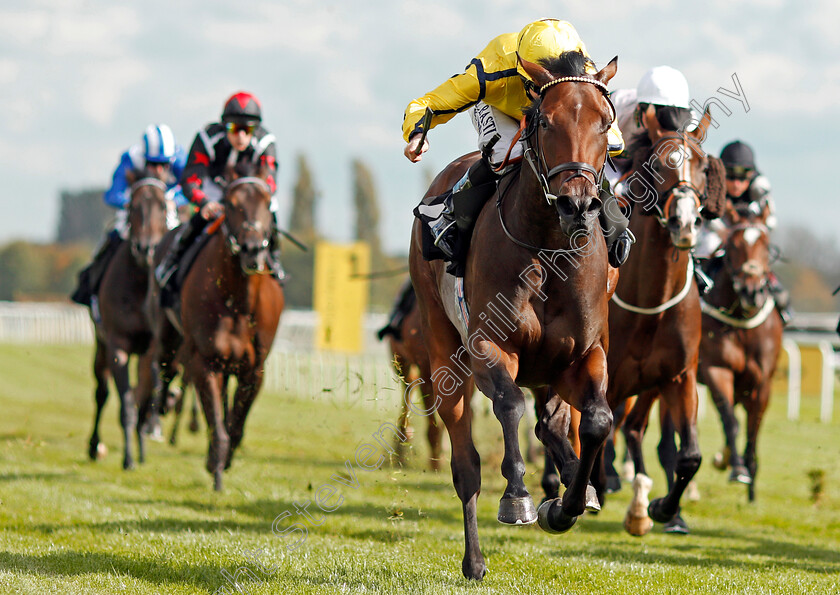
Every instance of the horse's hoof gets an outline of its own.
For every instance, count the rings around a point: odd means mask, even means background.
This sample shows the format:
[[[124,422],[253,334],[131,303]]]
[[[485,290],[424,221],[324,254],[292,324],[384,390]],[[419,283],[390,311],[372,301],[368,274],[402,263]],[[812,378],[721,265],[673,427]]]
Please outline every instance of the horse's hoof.
[[[541,529],[546,532],[552,534],[559,534],[564,533],[571,529],[576,522],[578,517],[568,516],[562,512],[562,499],[557,498],[544,501],[540,506],[538,510],[538,523]]]
[[[95,461],[104,459],[107,456],[108,452],[107,446],[103,442],[99,442],[95,445],[91,444],[89,450],[88,456],[91,461]]]
[[[596,492],[595,488],[590,484],[586,487],[585,498],[585,511],[592,513],[597,513],[601,511],[601,505]]]
[[[652,519],[648,516],[640,516],[632,515],[628,509],[623,522],[623,525],[626,531],[631,535],[640,537],[649,533],[652,529],[654,524]]]
[[[486,565],[482,557],[474,562],[469,561],[466,556],[462,562],[462,571],[465,577],[472,580],[481,581],[486,573]]]
[[[730,451],[727,447],[724,450],[715,454],[712,462],[714,467],[719,470],[723,471],[727,469],[729,465],[730,455]]]
[[[217,471],[214,475],[214,490],[217,492],[222,492],[223,490],[222,471]]]
[[[500,501],[499,509],[497,518],[500,523],[510,525],[530,525],[537,521],[537,512],[530,495],[523,497],[503,497]]]
[[[688,535],[690,532],[688,525],[681,517],[679,513],[668,522],[664,524],[664,533]]]
[[[732,471],[729,477],[729,482],[736,483],[740,483],[745,485],[749,485],[752,483],[752,479],[750,475],[748,470],[743,466],[737,466],[733,467]]]
[[[135,463],[131,460],[124,460],[123,465],[123,469],[127,471],[134,470],[135,468]]]
[[[621,480],[618,476],[608,476],[606,481],[605,492],[607,494],[611,494],[619,492],[622,489]]]
[[[659,498],[650,502],[648,509],[648,515],[656,522],[664,524],[670,522],[679,511],[669,514],[663,510],[663,504],[664,498]]]
[[[188,427],[190,432],[194,434],[199,432],[199,425],[197,420],[192,420],[189,425]]]

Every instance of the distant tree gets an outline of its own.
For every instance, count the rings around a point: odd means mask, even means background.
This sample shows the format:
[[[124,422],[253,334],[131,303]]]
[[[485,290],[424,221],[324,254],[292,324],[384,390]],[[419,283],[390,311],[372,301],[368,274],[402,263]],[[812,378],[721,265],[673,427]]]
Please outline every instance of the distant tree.
[[[57,242],[62,244],[82,242],[93,244],[99,241],[108,222],[114,215],[114,211],[103,203],[104,189],[85,189],[87,190],[73,191],[63,190],[60,194],[60,214],[56,236]]]
[[[47,245],[18,241],[0,247],[0,300],[65,300],[75,285],[77,273],[89,258],[89,247],[83,244],[65,245],[48,244]]]
[[[293,202],[289,225],[289,231],[307,244],[313,242],[316,237],[315,212],[316,204],[319,194],[315,187],[312,175],[307,160],[303,154],[298,154],[297,159],[298,175],[293,190]]]
[[[377,195],[371,171],[361,160],[355,159],[352,164],[354,183],[354,203],[356,214],[354,233],[354,238],[368,243],[371,250],[371,260],[374,271],[382,262],[381,242],[379,232],[379,211]]]

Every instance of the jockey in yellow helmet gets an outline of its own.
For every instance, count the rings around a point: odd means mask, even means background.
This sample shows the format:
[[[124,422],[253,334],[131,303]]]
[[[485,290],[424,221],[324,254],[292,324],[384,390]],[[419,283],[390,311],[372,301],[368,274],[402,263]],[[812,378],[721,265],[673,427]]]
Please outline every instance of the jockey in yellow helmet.
[[[535,86],[521,65],[519,58],[535,63],[558,56],[565,52],[580,52],[588,59],[585,47],[577,32],[569,22],[553,19],[544,19],[527,24],[521,31],[497,36],[469,63],[464,72],[453,76],[431,91],[409,103],[403,121],[404,154],[411,162],[418,162],[429,148],[428,138],[420,145],[427,109],[431,110],[430,129],[453,118],[457,113],[469,110],[478,138],[478,147],[483,155],[454,186],[443,203],[445,207],[436,220],[429,221],[435,244],[448,261],[458,257],[453,254],[455,219],[474,221],[495,186],[494,182],[507,168],[498,171],[507,154],[510,161],[522,156],[523,148],[519,142],[512,146],[524,112],[538,96]],[[616,267],[625,260],[630,243],[625,226],[618,234],[623,241],[608,240],[611,264]],[[619,154],[623,148],[621,134],[615,122],[609,131],[609,154]]]

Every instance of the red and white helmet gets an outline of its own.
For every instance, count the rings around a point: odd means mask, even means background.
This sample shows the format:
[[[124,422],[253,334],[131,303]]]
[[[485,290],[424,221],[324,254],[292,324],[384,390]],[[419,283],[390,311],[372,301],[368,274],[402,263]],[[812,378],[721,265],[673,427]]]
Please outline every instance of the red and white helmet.
[[[240,91],[232,96],[226,102],[222,114],[222,121],[226,123],[231,122],[248,122],[257,123],[261,121],[261,108],[260,103],[255,96],[250,93]]]

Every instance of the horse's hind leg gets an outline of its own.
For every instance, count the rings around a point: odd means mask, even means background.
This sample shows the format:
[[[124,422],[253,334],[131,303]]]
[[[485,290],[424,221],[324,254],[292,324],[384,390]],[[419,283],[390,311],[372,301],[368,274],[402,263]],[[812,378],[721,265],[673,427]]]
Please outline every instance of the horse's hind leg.
[[[108,397],[108,382],[110,374],[107,358],[107,351],[102,342],[97,339],[95,349],[93,370],[96,384],[95,389],[95,400],[96,408],[92,433],[90,438],[88,455],[91,460],[96,460],[104,455],[106,451],[104,444],[100,444],[99,431],[99,426],[103,409]]]
[[[593,467],[612,426],[612,413],[606,401],[607,358],[603,348],[597,345],[579,364],[565,371],[555,388],[568,387],[568,399],[571,405],[581,413],[578,435],[580,446],[580,456],[577,468],[567,469],[568,461],[574,461],[573,457],[566,456],[561,469],[561,477],[567,486],[561,502],[556,501],[546,502],[541,505],[540,524],[544,529],[567,530],[586,509],[601,510],[594,488],[590,484]],[[542,440],[551,451],[556,463],[558,451],[567,440],[567,435],[559,435],[555,432],[547,432]],[[571,474],[567,484],[565,478]]]
[[[657,451],[660,463],[665,473],[669,492],[673,488],[677,462],[676,431],[673,421],[664,402],[660,400],[660,440],[657,447]],[[689,530],[687,525],[680,515],[679,507],[673,518],[664,525],[664,532],[669,533],[687,534]]]
[[[649,513],[655,522],[669,523],[679,511],[680,500],[684,491],[699,468],[702,461],[698,440],[697,425],[697,392],[695,368],[691,368],[677,379],[663,385],[661,394],[680,437],[680,448],[677,454],[675,468],[675,482],[665,497],[652,501],[648,508]]]

